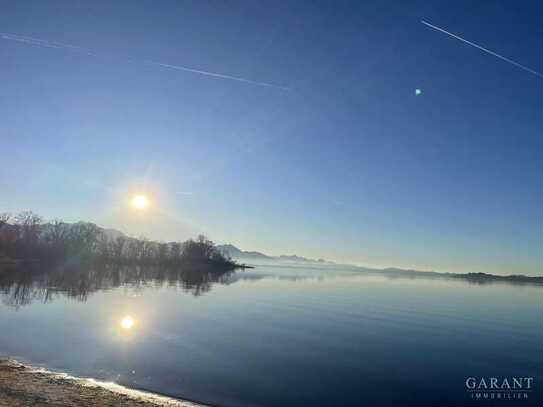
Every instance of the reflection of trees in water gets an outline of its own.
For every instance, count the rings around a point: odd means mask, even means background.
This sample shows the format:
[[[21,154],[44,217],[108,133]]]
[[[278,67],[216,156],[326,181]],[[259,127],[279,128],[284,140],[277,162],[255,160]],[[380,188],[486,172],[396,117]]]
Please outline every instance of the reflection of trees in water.
[[[37,301],[45,303],[52,301],[60,294],[83,302],[87,300],[89,295],[100,290],[107,290],[123,286],[134,288],[154,287],[158,288],[165,286],[179,288],[196,296],[209,292],[215,283],[226,284],[234,271],[220,271],[208,266],[198,266],[179,268],[152,266],[110,266],[106,265],[85,267],[84,266],[56,268],[42,267],[35,265],[26,265],[0,271],[0,293],[3,303],[10,306],[19,307]]]

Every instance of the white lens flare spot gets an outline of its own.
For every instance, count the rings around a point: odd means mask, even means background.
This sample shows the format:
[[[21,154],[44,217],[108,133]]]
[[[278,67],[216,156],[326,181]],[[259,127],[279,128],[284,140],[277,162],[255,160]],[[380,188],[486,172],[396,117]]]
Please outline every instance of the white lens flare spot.
[[[418,96],[422,94],[422,90],[418,88],[416,89],[415,90],[415,95]]]
[[[120,325],[123,329],[128,330],[132,328],[135,324],[135,321],[131,316],[127,315],[121,320]]]
[[[133,207],[134,208],[138,210],[143,210],[147,208],[149,204],[149,202],[148,198],[144,195],[139,194],[141,195],[137,195],[133,196],[131,203]]]

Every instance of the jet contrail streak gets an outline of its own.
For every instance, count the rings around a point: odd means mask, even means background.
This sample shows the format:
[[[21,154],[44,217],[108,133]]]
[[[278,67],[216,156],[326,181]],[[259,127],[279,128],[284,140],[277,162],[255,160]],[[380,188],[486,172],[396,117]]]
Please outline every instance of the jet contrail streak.
[[[262,86],[272,87],[287,91],[291,89],[290,88],[278,85],[262,82],[255,81],[239,77],[232,76],[223,74],[200,70],[188,67],[161,63],[148,60],[142,62],[143,63],[169,69],[178,70],[219,78],[233,80],[246,83]]]
[[[265,82],[256,81],[240,77],[192,68],[186,66],[166,64],[147,60],[141,61],[137,61],[131,58],[123,58],[127,61],[132,62],[139,62],[145,64],[168,69],[188,72],[220,79],[231,80],[259,86],[270,87],[289,92],[290,88],[283,86]],[[0,33],[0,38],[5,40],[14,41],[30,45],[43,47],[47,48],[62,49],[84,53],[89,56],[98,57],[100,56],[90,49],[54,41],[40,39],[8,33]]]
[[[517,67],[533,74],[543,79],[543,74],[540,73],[527,67],[508,58],[503,56],[472,42],[432,24],[421,19],[421,23],[433,29],[448,35],[465,43],[483,51],[498,58],[511,64]]]
[[[84,53],[88,55],[98,56],[89,50],[81,47],[72,45],[59,42],[38,39],[14,34],[6,33],[0,33],[0,38],[7,40],[16,41],[30,45],[40,46],[45,48],[66,49]]]

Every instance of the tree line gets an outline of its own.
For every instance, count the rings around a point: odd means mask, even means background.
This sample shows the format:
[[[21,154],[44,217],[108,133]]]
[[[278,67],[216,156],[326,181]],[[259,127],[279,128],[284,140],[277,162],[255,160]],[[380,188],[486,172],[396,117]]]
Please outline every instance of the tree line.
[[[233,268],[238,266],[231,258],[223,253],[208,239],[202,235],[184,242],[158,242],[143,238],[134,238],[117,233],[113,236],[93,223],[87,222],[68,223],[58,220],[46,222],[42,217],[30,211],[26,211],[15,215],[8,213],[0,213],[0,258],[18,260],[35,260],[57,262],[70,262],[97,261],[113,264],[141,264],[173,266],[186,264],[219,266],[223,268]]]

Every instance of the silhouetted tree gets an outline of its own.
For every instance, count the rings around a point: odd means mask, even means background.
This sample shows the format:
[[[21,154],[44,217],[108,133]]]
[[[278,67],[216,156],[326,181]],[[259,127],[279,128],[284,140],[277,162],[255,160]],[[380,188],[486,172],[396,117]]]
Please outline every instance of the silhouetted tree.
[[[92,223],[81,222],[70,224],[55,220],[44,224],[41,217],[31,212],[22,212],[13,218],[15,222],[9,223],[11,216],[3,213],[0,218],[0,255],[19,259],[37,259],[75,264],[80,261],[93,261],[105,263],[149,265],[161,265],[171,267],[194,265],[226,269],[231,269],[238,265],[217,249],[212,241],[201,235],[195,240],[189,240],[182,244],[178,242],[166,243],[155,242],[143,237],[138,239],[122,236],[113,239],[102,229]]]
[[[68,234],[69,236],[68,244],[71,253],[75,255],[88,257],[96,252],[98,237],[100,234],[100,229],[95,224],[91,223],[79,222],[70,226]]]
[[[66,253],[69,237],[69,225],[59,220],[55,219],[47,225],[48,227],[44,233],[43,237],[46,243],[50,248],[53,252],[55,256],[60,256]]]
[[[180,243],[176,242],[172,242],[170,245],[170,261],[175,264],[175,263],[179,263],[181,260],[181,252],[182,246]]]
[[[7,225],[11,217],[11,213],[3,212],[5,213],[0,213],[0,255],[5,255],[7,250],[8,243],[8,239],[7,234],[6,232],[1,229],[3,229],[5,225]]]
[[[108,236],[104,233],[99,233],[97,237],[96,247],[97,251],[97,256],[102,260],[108,260],[112,258],[112,246],[111,241]]]
[[[5,213],[0,213],[0,229],[2,229],[2,227],[8,223],[11,217],[11,214],[7,212],[3,212]]]
[[[30,257],[36,250],[39,236],[41,228],[42,218],[30,211],[26,211],[18,214],[15,218],[15,222],[18,234],[17,251],[21,255]]]
[[[126,244],[126,238],[123,236],[118,236],[115,240],[111,242],[112,247],[111,254],[113,258],[120,262],[125,260],[125,254],[124,252]]]
[[[40,226],[42,222],[42,218],[30,211],[26,211],[18,214],[15,218],[15,222],[18,227],[20,234],[20,239],[26,244],[35,244],[39,236],[40,230]]]
[[[159,264],[167,264],[169,260],[168,257],[168,245],[165,243],[158,243],[157,249],[158,253],[158,260]]]

